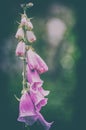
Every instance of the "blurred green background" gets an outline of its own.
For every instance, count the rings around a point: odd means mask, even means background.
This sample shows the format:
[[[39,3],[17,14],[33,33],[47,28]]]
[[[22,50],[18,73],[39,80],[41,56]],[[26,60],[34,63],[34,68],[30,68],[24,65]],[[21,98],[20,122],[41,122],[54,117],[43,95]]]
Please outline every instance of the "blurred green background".
[[[81,130],[86,129],[86,93],[85,95],[86,89],[86,61],[85,57],[86,51],[86,42],[85,44],[86,38],[85,34],[86,30],[86,24],[85,11],[86,13],[85,5],[86,5],[84,0],[80,1],[81,0],[32,0],[34,7],[27,12],[28,17],[33,17],[32,22],[34,26],[34,32],[37,37],[37,41],[33,46],[38,54],[45,60],[49,67],[49,71],[41,76],[44,81],[43,87],[52,91],[48,97],[49,98],[47,106],[44,107],[41,112],[44,116],[47,121],[55,121],[51,129],[52,130]],[[17,41],[15,38],[15,34],[17,30],[18,25],[16,21],[20,21],[20,13],[22,13],[22,8],[21,10],[20,4],[29,2],[29,0],[1,0],[0,3],[0,61],[0,130],[22,130],[26,129],[23,123],[17,122],[18,112],[18,103],[13,95],[16,94],[19,98],[22,87],[22,78],[21,74],[22,70],[22,64],[20,60],[15,56],[15,52]],[[36,122],[29,130],[42,130],[43,128]]]

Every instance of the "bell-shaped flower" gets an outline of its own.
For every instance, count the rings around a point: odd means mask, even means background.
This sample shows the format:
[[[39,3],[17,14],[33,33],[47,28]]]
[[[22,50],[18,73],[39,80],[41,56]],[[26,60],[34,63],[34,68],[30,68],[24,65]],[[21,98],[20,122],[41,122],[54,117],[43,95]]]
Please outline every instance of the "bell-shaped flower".
[[[44,96],[45,96],[49,95],[50,91],[46,90],[44,90],[42,86],[38,87],[36,84],[32,84],[34,85],[31,85],[32,90],[35,92],[39,91],[41,95],[42,94]]]
[[[50,123],[45,120],[41,113],[37,111],[38,117],[38,119],[42,125],[43,125],[45,130],[49,130],[50,129],[52,124],[53,124],[53,121]]]
[[[17,44],[16,51],[16,55],[22,57],[20,56],[24,56],[25,52],[25,43],[22,41],[21,41]]]
[[[39,87],[38,90],[43,96],[47,96],[50,92],[51,91],[45,90],[41,87]]]
[[[47,103],[48,98],[44,98],[44,96],[39,92],[41,91],[36,90],[38,91],[34,91],[32,87],[30,87],[30,92],[31,98],[37,110],[40,111],[42,107],[46,105]],[[34,85],[35,85],[35,84],[34,83]]]
[[[26,25],[28,30],[32,30],[33,28],[33,26],[31,22],[29,21],[31,20],[28,20]]]
[[[38,86],[36,87],[38,87],[42,86],[43,82],[40,78],[38,72],[37,71],[33,69],[32,71],[28,65],[27,64],[26,71],[26,76],[28,81],[31,85],[35,85],[34,84]]]
[[[38,68],[37,69],[40,74],[44,73],[44,72],[48,71],[48,67],[42,58],[36,53],[35,52],[35,56],[38,63],[38,67],[37,65]]]
[[[28,41],[28,42],[32,43],[32,42],[36,41],[36,37],[32,31],[26,31],[26,37]]]
[[[44,61],[36,52],[32,51],[32,49],[29,49],[27,52],[27,62],[31,70],[32,69],[36,69],[37,70],[39,74],[41,74],[47,71],[48,71],[48,67]]]
[[[36,60],[34,51],[31,50],[33,49],[29,49],[27,52],[27,56],[26,54],[27,58],[27,61],[28,65],[30,68],[32,70],[37,68],[37,61]]]
[[[21,26],[23,26],[27,25],[27,20],[26,16],[23,16],[21,20]]]
[[[34,107],[34,105],[31,98],[29,93],[28,92],[24,92],[24,93],[21,97],[19,107],[19,114],[18,121],[23,122],[25,122],[26,125],[31,125],[36,121],[38,117]]]
[[[21,26],[20,29],[19,27],[15,36],[16,38],[20,40],[24,38],[24,32],[22,28]]]

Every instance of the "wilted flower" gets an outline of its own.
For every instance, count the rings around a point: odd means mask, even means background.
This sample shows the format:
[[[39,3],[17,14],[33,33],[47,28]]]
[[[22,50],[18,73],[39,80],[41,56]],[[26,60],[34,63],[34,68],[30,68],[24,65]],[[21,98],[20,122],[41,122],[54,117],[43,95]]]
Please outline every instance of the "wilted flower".
[[[33,51],[31,50],[33,49],[29,49],[27,52],[27,61],[30,68],[31,69],[36,69],[37,70],[39,74],[41,74],[47,71],[48,71],[48,67],[41,57],[39,55]]]
[[[32,31],[26,31],[26,36],[27,40],[31,43],[35,41],[36,41],[36,37]]]
[[[20,41],[17,46],[16,49],[16,55],[19,56],[24,56],[25,52],[25,43],[22,41]]]
[[[22,28],[21,26],[20,29],[19,27],[15,36],[16,38],[20,40],[24,38],[24,32]]]

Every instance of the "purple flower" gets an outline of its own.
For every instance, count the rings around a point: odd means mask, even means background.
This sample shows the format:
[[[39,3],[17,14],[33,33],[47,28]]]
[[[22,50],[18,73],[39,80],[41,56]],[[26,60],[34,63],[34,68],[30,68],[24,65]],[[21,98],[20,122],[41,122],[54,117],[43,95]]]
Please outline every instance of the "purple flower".
[[[48,71],[48,67],[42,58],[36,53],[35,52],[35,56],[38,63],[37,69],[40,74],[44,73],[44,72]]]
[[[19,107],[19,114],[18,121],[23,122],[24,122],[28,125],[32,125],[37,119],[38,117],[34,107],[34,105],[29,94],[27,92],[23,92],[25,93],[21,96]]]
[[[30,87],[30,92],[31,98],[38,112],[39,111],[40,111],[42,107],[46,105],[47,103],[48,98],[44,98],[44,97],[40,92],[39,90],[34,91],[32,87]]]
[[[32,84],[31,87],[31,89],[35,92],[39,91],[43,96],[47,96],[50,92],[51,91],[45,90],[44,90],[42,86],[38,87],[37,84]]]
[[[21,97],[19,107],[19,116],[17,120],[21,122],[23,122],[27,125],[33,125],[37,120],[40,121],[40,122],[44,127],[45,130],[49,130],[53,122],[49,123],[46,121],[42,115],[38,110],[38,109],[35,108],[33,100],[30,94],[31,93],[29,93],[25,91]]]
[[[32,31],[26,31],[26,36],[27,40],[31,43],[35,41],[36,41],[36,37]]]
[[[17,46],[16,49],[16,55],[19,56],[24,56],[25,52],[25,43],[22,41],[20,41]]]
[[[27,60],[28,66],[29,66],[31,70],[33,70],[37,68],[37,62],[35,57],[35,53],[31,50],[33,49],[29,49],[27,52]]]
[[[38,88],[38,89],[40,93],[44,96],[47,96],[50,92],[51,91],[45,90],[41,87]]]
[[[36,87],[38,87],[42,86],[43,82],[40,78],[38,72],[35,70],[31,70],[29,66],[27,64],[26,71],[26,76],[28,81],[31,85],[35,85],[34,84],[38,86]]]
[[[38,115],[38,119],[42,125],[43,125],[45,130],[49,130],[51,126],[53,123],[53,122],[50,123],[45,120],[41,113],[37,112]]]
[[[30,49],[27,51],[27,61],[28,65],[30,68],[31,69],[36,69],[37,70],[39,74],[41,74],[47,71],[48,71],[48,67],[41,57],[36,53]]]

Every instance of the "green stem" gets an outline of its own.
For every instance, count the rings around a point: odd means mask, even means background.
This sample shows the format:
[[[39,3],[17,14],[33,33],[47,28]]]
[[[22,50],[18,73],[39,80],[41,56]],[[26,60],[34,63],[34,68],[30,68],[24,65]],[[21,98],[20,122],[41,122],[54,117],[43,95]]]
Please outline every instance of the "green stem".
[[[26,82],[26,63],[25,56],[22,58],[24,58],[23,61],[23,90],[25,88]]]

